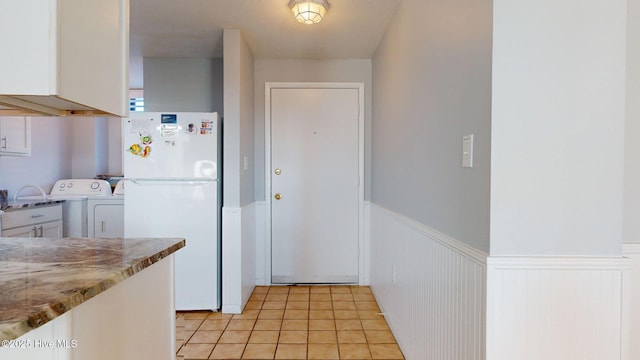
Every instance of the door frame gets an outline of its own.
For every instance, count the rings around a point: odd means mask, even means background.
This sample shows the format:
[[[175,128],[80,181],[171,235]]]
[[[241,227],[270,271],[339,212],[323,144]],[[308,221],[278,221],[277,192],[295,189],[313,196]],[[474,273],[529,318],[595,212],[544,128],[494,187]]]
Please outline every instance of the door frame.
[[[272,204],[271,189],[271,89],[358,89],[358,94],[358,165],[359,182],[358,193],[358,280],[358,285],[367,285],[365,281],[368,270],[366,266],[366,255],[364,220],[364,100],[364,82],[265,82],[265,89],[265,182],[266,224],[265,241],[265,281],[267,285],[271,285],[272,273],[272,219],[271,208]]]

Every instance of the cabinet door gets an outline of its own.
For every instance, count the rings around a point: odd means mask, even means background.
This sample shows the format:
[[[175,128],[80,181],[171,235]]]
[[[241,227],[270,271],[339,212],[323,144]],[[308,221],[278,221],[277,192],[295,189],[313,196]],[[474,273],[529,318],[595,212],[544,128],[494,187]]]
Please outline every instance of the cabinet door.
[[[24,237],[28,238],[37,237],[58,238],[62,238],[62,220],[55,221],[39,224],[20,227],[10,229],[2,231],[1,235],[4,237]]]
[[[55,221],[52,222],[41,224],[37,226],[38,230],[38,236],[48,238],[62,238],[62,232],[63,228],[62,221]]]
[[[7,155],[18,155],[27,156],[31,154],[31,119],[28,117],[0,117],[0,154]]]
[[[97,205],[94,209],[94,230],[93,237],[114,238],[120,238],[124,237],[124,218],[123,205]]]
[[[28,226],[24,226],[6,230],[2,230],[2,234],[1,232],[2,237],[21,237],[28,238],[35,237],[36,235],[36,226],[32,225]]]
[[[82,0],[67,0],[58,2],[58,46],[57,63],[59,67],[58,89],[61,97],[120,116],[128,116],[129,30],[129,0],[90,1]],[[91,51],[78,51],[78,49],[91,49]]]
[[[0,59],[0,94],[21,94],[17,96],[5,96],[4,100],[14,104],[18,107],[60,115],[69,110],[92,112],[92,109],[120,116],[128,116],[129,32],[129,0],[108,0],[96,1],[74,0],[0,0],[0,43],[2,47]],[[78,51],[78,49],[90,49],[90,51]]]

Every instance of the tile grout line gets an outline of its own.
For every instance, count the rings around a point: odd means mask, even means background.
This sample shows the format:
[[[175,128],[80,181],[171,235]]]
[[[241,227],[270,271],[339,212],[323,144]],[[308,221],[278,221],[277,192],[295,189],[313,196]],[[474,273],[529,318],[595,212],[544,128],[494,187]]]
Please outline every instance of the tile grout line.
[[[332,318],[334,327],[333,331],[335,338],[338,355],[341,359],[348,355],[347,353],[343,353],[344,347],[349,348],[345,345],[354,344],[362,344],[366,345],[369,358],[373,358],[373,356],[370,339],[367,335],[364,322],[365,318],[369,320],[371,316],[370,314],[363,316],[358,305],[359,302],[374,302],[378,307],[376,299],[371,300],[360,295],[360,301],[356,301],[356,294],[363,294],[359,290],[355,295],[352,287],[347,287],[348,292],[344,292],[341,290],[335,294],[342,294],[346,293],[350,294],[350,300],[345,300],[345,297],[337,296],[338,300],[334,301],[333,293],[331,287],[328,287]],[[293,319],[285,319],[288,310],[297,310],[302,304],[293,305],[293,300],[300,300],[299,296],[293,299],[291,297],[292,294],[306,294],[306,332],[306,342],[304,343],[306,352],[306,358],[309,359],[309,352],[310,340],[312,315],[311,314],[311,288],[307,288],[307,292],[300,292],[291,293],[292,287],[287,287],[286,291],[286,295],[282,312],[278,319],[279,321],[279,326],[276,340],[275,341],[275,349],[273,350],[272,359],[276,357],[281,344],[280,340],[282,339],[282,331],[284,331],[285,321],[290,320],[297,320],[298,315],[292,315]],[[342,309],[336,309],[335,304],[341,300],[352,302],[355,307],[355,312],[358,316],[342,314],[343,319],[339,320],[349,320],[353,316],[354,320],[356,317],[363,336],[364,342],[351,342],[344,339],[346,342],[342,343],[338,336],[338,331],[348,332],[348,325],[342,330],[338,330],[338,320],[336,312],[339,311],[347,311],[353,309],[344,304],[339,307]],[[264,305],[272,288],[269,288],[259,302],[254,304],[255,307],[250,310],[256,310],[256,316],[250,319],[244,319],[241,314],[240,318],[235,318],[236,314],[229,318],[222,317],[220,320],[225,321],[221,334],[213,344],[206,342],[214,346],[208,357],[211,357],[216,346],[220,344],[220,340],[225,332],[231,331],[231,327],[232,320],[252,320],[253,322],[249,331],[248,338],[241,345],[243,345],[241,357],[247,355],[252,335],[256,334],[258,322],[261,314],[264,309]],[[176,352],[178,352],[187,345],[202,328],[205,321],[209,319],[209,314],[200,320],[198,324],[193,331],[187,338],[183,340],[181,345]],[[368,331],[389,331],[386,319],[382,318],[387,326],[383,329],[377,328],[377,324],[374,323],[367,325],[372,328]],[[370,308],[371,303],[365,306],[368,307],[361,310],[368,312],[374,310]],[[393,339],[388,344],[393,344],[397,347],[397,342],[392,334]],[[283,294],[283,291],[273,292],[272,294]],[[378,344],[387,344],[386,342],[375,343]],[[183,314],[182,321],[186,320]],[[296,325],[291,329],[296,330]],[[323,317],[319,313],[319,319]],[[322,312],[322,308],[317,310]],[[370,295],[370,291],[366,293]],[[370,320],[378,320],[376,318]],[[340,345],[343,345],[342,350]],[[287,307],[292,306],[290,309]],[[321,329],[317,331],[322,331]],[[255,343],[259,344],[263,343]],[[321,344],[325,343],[317,343]]]

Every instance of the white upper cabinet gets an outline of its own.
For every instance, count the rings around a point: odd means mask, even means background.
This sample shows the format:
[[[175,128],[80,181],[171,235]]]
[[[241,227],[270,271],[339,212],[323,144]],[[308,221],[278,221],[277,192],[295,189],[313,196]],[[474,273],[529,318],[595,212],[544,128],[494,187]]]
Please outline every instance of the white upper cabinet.
[[[31,155],[31,119],[28,117],[0,117],[0,155],[27,156]]]
[[[0,5],[0,42],[2,49],[0,62],[0,114],[7,115],[18,114],[65,115],[105,115],[128,116],[129,12],[129,0],[1,0]]]

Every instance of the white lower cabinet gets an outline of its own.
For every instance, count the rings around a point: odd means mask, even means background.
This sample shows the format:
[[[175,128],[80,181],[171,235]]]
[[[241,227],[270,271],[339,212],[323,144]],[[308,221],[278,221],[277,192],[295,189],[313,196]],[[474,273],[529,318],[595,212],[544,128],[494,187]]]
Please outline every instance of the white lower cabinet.
[[[38,237],[61,238],[63,233],[62,214],[62,204],[54,204],[56,205],[19,209],[5,212],[2,216],[1,225],[1,237],[27,237],[29,238]]]
[[[52,222],[48,223],[39,225],[37,227],[40,233],[40,237],[57,238],[62,238],[62,233],[63,227],[62,220]]]
[[[35,226],[22,226],[24,227],[20,227],[4,230],[2,230],[2,236],[5,237],[23,237],[30,238],[35,237]]]

